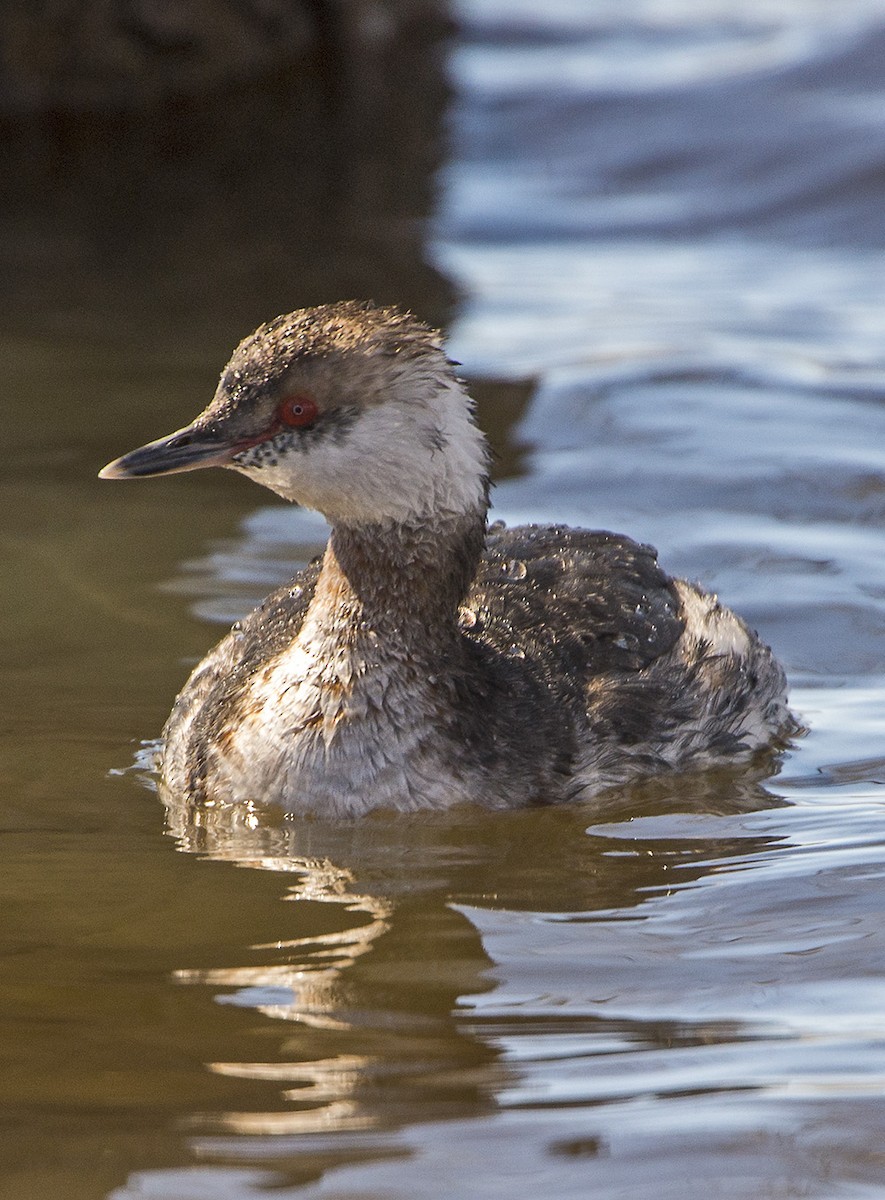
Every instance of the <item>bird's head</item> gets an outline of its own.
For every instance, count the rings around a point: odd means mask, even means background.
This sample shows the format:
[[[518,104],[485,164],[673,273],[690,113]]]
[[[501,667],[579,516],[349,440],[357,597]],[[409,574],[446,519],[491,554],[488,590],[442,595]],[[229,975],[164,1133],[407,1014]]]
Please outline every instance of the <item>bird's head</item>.
[[[487,500],[487,453],[485,441],[472,419],[471,404],[442,349],[439,335],[408,314],[355,301],[292,312],[261,327],[237,347],[207,408],[190,425],[116,459],[100,472],[102,478],[117,479],[166,474],[211,466],[236,469],[288,499],[321,512],[333,523],[400,521],[483,510]]]

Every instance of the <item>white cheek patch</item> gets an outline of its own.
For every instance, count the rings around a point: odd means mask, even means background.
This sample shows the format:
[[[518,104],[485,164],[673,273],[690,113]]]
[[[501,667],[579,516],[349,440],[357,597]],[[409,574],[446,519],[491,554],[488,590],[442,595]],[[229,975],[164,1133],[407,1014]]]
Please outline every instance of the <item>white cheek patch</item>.
[[[485,505],[486,444],[483,436],[470,418],[462,389],[455,382],[436,388],[432,405],[393,399],[364,408],[343,437],[318,440],[308,448],[282,455],[271,465],[241,468],[243,473],[291,500],[323,513],[331,521],[405,521],[416,517],[474,512]]]

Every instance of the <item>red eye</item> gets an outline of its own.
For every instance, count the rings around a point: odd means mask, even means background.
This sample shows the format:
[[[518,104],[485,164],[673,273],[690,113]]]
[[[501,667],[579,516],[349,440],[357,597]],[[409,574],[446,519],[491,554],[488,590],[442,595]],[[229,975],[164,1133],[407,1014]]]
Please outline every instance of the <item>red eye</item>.
[[[316,401],[308,394],[295,394],[284,399],[278,409],[278,415],[281,422],[289,427],[303,427],[311,425],[316,419],[318,412]]]

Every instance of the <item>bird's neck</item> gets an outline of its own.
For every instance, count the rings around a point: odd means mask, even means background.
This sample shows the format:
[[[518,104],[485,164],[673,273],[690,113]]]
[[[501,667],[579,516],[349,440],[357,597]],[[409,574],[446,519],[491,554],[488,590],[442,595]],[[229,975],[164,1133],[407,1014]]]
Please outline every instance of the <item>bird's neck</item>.
[[[373,646],[389,652],[401,651],[423,660],[457,638],[458,609],[475,574],[485,537],[485,511],[477,511],[403,522],[376,524],[338,524],[333,528],[305,626],[346,650],[349,646],[362,657]]]

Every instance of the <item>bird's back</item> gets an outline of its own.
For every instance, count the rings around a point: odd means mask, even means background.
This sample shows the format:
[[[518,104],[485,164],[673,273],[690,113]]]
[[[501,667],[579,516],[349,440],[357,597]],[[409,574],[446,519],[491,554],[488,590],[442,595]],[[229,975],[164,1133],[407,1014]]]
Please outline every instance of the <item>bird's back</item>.
[[[467,635],[486,642],[502,654],[523,655],[534,664],[546,690],[575,725],[577,732],[570,791],[592,792],[642,775],[682,768],[703,767],[758,750],[794,726],[786,702],[786,679],[768,647],[713,595],[663,572],[653,548],[613,533],[556,526],[496,527],[491,529],[477,575],[466,602],[464,617]]]
[[[629,674],[643,669],[673,647],[683,630],[678,594],[672,581],[658,565],[655,549],[616,534],[557,526],[523,526],[509,529],[500,524],[491,527],[479,567],[462,612],[462,625],[470,636],[483,638],[503,653],[520,653],[536,662],[550,688],[564,697],[583,687],[591,676],[609,672]]]

